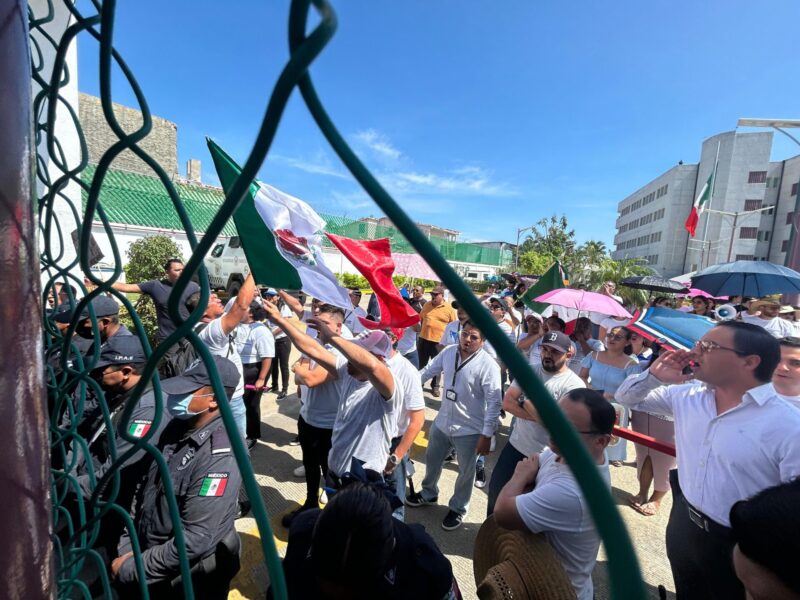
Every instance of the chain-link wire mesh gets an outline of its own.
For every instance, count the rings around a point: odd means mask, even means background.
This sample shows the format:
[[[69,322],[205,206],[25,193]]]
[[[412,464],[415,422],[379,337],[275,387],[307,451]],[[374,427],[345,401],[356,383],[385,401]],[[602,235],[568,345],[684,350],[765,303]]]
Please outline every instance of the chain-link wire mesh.
[[[522,358],[436,248],[383,189],[346,144],[328,116],[314,90],[307,68],[334,35],[337,20],[330,5],[322,0],[294,0],[291,5],[289,25],[290,57],[275,85],[252,150],[233,189],[216,212],[200,243],[173,183],[158,163],[138,146],[151,129],[151,112],[135,77],[113,45],[116,1],[92,0],[90,13],[83,14],[67,0],[63,4],[74,20],[57,39],[46,30],[61,0],[47,0],[47,10],[30,16],[33,85],[40,90],[34,97],[35,133],[39,153],[36,174],[42,191],[38,199],[42,245],[43,317],[49,361],[46,375],[51,413],[52,492],[59,597],[111,596],[111,584],[99,545],[102,521],[115,514],[131,534],[139,582],[144,580],[140,550],[129,512],[117,503],[121,483],[120,466],[132,454],[142,449],[153,456],[168,494],[185,598],[193,598],[189,562],[177,505],[163,457],[151,443],[152,432],[138,439],[127,433],[134,404],[148,385],[152,385],[159,407],[163,402],[156,367],[169,347],[185,337],[214,374],[213,385],[230,438],[257,521],[275,598],[285,598],[285,587],[266,512],[246,452],[209,353],[192,328],[203,312],[198,308],[185,321],[180,317],[177,301],[194,273],[202,281],[200,307],[207,305],[209,293],[203,258],[244,196],[267,155],[290,94],[297,86],[312,116],[339,157],[409,243],[427,261],[479,325],[538,410],[581,483],[609,556],[612,587],[616,598],[643,598],[643,589],[635,554],[608,490],[575,433]],[[191,245],[192,255],[169,300],[169,312],[178,329],[153,350],[148,343],[140,320],[128,299],[110,286],[121,275],[123,263],[99,195],[115,157],[127,148],[148,164],[172,201],[175,213]],[[99,332],[98,319],[89,301],[102,294],[112,295],[129,313],[148,358],[141,381],[114,421],[97,383],[89,375],[99,356],[99,344],[83,355],[76,342],[76,316],[64,332],[54,326],[46,306],[57,282],[78,288],[80,299],[67,294],[77,316],[87,307],[95,335]],[[89,184],[80,176],[87,166],[87,151],[76,110],[60,92],[73,78],[65,61],[70,44],[78,33],[94,40],[99,51],[99,78],[103,115],[118,139],[98,161]],[[89,416],[120,435],[131,447],[120,455],[109,435],[113,465],[98,481],[88,468],[89,496],[81,495],[78,474],[81,463],[91,464],[90,451],[79,425]],[[122,74],[135,97],[144,122],[135,131],[125,132],[114,117],[111,88],[112,65]],[[113,271],[108,281],[101,281],[89,268],[90,231],[94,220],[100,221],[111,243]],[[72,131],[79,139],[80,158],[70,164],[56,134],[56,107],[69,114]],[[65,191],[76,184],[87,194],[83,210]],[[78,232],[77,256],[70,258],[69,236],[74,229]],[[309,33],[307,22],[312,4],[321,20]],[[139,584],[141,598],[149,597],[145,585]],[[87,572],[96,575],[92,588],[87,581]],[[45,54],[55,55],[51,65],[46,65]]]

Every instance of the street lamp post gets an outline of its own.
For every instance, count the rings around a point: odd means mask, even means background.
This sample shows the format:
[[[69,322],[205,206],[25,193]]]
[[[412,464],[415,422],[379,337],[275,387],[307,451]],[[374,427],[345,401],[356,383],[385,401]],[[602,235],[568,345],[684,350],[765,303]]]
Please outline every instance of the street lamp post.
[[[735,212],[715,210],[710,209],[704,212],[716,214],[723,216],[733,217],[733,221],[726,262],[731,262],[731,257],[737,224],[740,217],[745,217],[750,215],[767,211],[773,209],[773,206],[766,206],[756,210]],[[710,247],[709,249],[709,255],[710,253]]]
[[[526,231],[534,229],[534,225],[522,228],[517,228],[517,233],[515,254],[515,258],[514,265],[515,271],[517,271],[519,267],[519,253],[520,249],[519,244],[521,234]]]

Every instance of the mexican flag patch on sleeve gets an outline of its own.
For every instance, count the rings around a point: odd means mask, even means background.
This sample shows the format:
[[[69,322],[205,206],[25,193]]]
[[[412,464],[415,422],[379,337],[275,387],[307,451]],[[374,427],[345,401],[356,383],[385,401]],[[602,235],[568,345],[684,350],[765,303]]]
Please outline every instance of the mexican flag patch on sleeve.
[[[203,480],[199,493],[200,496],[205,496],[218,497],[223,496],[228,480],[228,473],[209,473]]]
[[[150,428],[152,422],[147,420],[135,420],[129,425],[128,432],[131,436],[136,438],[140,438],[144,436]]]

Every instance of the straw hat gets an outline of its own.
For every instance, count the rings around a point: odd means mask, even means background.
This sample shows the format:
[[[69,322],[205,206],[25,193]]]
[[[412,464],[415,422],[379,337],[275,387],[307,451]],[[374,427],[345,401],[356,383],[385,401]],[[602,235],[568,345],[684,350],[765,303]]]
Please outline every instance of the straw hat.
[[[494,516],[490,516],[482,525],[475,541],[473,565],[478,597],[482,600],[506,600],[519,599],[542,600],[574,600],[576,595],[559,559],[542,534],[537,535],[527,532],[505,530],[496,524]]]
[[[764,296],[756,300],[751,301],[749,306],[749,310],[752,314],[760,310],[762,306],[767,305],[781,305],[781,294],[773,294],[771,295]]]

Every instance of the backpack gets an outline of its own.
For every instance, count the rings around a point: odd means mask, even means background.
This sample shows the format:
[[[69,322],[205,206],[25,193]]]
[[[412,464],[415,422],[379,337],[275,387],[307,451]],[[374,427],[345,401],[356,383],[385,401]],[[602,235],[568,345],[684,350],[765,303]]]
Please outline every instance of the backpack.
[[[177,349],[173,354],[166,357],[163,372],[165,378],[173,377],[181,374],[198,359],[198,354],[188,338],[183,338],[178,342]],[[199,323],[194,327],[194,332],[199,334],[207,325],[207,323]]]

